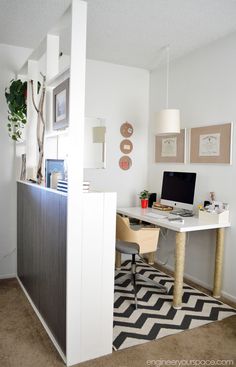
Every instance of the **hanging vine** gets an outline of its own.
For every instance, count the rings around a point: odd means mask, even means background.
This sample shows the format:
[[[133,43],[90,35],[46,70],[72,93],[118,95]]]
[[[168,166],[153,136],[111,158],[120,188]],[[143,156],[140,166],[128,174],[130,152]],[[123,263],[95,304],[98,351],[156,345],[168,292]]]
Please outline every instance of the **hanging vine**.
[[[5,97],[7,102],[8,108],[8,121],[7,125],[8,131],[9,136],[15,141],[20,141],[22,138],[22,131],[27,121],[26,115],[27,109],[26,99],[27,95],[27,82],[23,82],[19,79],[17,80],[10,80],[10,87],[5,89]]]

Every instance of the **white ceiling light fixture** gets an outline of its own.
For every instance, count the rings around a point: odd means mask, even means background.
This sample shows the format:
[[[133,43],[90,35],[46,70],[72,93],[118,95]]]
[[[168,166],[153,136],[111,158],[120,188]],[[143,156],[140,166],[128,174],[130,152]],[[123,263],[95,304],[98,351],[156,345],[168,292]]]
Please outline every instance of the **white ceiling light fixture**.
[[[156,135],[176,134],[180,133],[180,111],[177,109],[170,109],[168,108],[169,98],[169,67],[170,59],[169,55],[170,47],[168,46],[166,47],[167,61],[167,67],[166,88],[166,109],[164,109],[157,113],[157,122]]]

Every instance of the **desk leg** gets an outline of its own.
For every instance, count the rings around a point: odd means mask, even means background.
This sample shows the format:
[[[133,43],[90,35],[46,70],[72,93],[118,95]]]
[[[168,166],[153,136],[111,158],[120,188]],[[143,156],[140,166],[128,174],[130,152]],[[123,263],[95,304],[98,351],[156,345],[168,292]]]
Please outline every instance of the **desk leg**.
[[[213,293],[213,297],[218,298],[220,297],[221,293],[222,270],[223,261],[224,241],[224,228],[218,228],[216,231],[216,243],[215,262],[215,267],[214,280]]]
[[[121,253],[117,251],[116,250],[115,263],[115,267],[117,268],[121,268]]]
[[[177,232],[176,235],[176,240],[175,261],[175,267],[174,286],[173,303],[173,307],[176,309],[181,309],[182,300],[183,286],[184,265],[185,257],[185,253],[186,233],[184,232]]]
[[[155,261],[155,258],[156,252],[150,252],[152,253],[148,253],[147,256],[148,264],[153,265]]]

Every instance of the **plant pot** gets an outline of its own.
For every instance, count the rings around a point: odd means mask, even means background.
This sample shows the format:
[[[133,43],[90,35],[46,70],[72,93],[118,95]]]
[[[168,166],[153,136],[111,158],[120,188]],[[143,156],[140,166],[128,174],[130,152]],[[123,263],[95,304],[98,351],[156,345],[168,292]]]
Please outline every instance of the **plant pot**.
[[[148,208],[148,199],[141,199],[141,208],[142,208],[145,209],[143,208]]]

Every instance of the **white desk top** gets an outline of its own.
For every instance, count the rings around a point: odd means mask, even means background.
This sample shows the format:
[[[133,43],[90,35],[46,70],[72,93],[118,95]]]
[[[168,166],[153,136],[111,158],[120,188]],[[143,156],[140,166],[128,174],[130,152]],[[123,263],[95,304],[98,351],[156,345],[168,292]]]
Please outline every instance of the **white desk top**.
[[[167,219],[169,212],[159,211],[155,209],[148,208],[143,210],[141,207],[130,207],[128,208],[118,208],[117,213],[124,215],[144,221],[166,228],[170,229],[177,232],[186,232],[213,229],[226,227],[230,227],[230,223],[217,224],[207,224],[197,218],[199,217],[184,217],[184,224],[176,221],[172,222]],[[155,218],[155,213],[158,216],[162,214],[163,218]],[[150,212],[154,214],[149,216]]]

